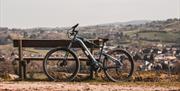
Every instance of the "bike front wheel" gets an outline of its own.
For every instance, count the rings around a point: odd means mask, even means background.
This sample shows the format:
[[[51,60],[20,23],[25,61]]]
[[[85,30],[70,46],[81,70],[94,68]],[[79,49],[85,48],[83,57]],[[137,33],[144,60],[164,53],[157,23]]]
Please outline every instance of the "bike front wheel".
[[[80,67],[80,63],[77,57],[74,52],[69,49],[65,48],[56,48],[51,50],[50,50],[45,57],[43,63],[43,68],[45,73],[50,80],[59,81],[72,81],[76,76],[78,72]]]
[[[116,82],[125,81],[127,81],[132,76],[134,69],[134,64],[133,59],[130,55],[129,53],[124,50],[118,49],[114,50],[112,50],[107,53],[107,55],[104,60],[103,63],[104,70],[105,74],[109,80]]]

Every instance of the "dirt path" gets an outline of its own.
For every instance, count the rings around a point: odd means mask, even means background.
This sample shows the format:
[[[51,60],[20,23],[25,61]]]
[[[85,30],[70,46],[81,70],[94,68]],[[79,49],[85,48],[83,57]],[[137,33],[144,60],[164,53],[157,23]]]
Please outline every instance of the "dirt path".
[[[112,83],[94,83],[78,82],[72,83],[74,82],[67,83],[69,82],[0,82],[0,91],[118,91],[137,90],[135,91],[150,90],[180,90],[180,87],[170,86],[152,86],[145,86],[127,85],[121,85],[119,82],[118,84]]]

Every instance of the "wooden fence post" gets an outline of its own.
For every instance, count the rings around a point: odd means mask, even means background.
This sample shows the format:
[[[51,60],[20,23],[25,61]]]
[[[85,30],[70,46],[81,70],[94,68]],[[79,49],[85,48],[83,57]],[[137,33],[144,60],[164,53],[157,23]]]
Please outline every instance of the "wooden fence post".
[[[18,49],[19,53],[19,74],[20,80],[23,80],[24,79],[23,70],[23,59],[22,46],[22,40],[19,40],[19,45]]]

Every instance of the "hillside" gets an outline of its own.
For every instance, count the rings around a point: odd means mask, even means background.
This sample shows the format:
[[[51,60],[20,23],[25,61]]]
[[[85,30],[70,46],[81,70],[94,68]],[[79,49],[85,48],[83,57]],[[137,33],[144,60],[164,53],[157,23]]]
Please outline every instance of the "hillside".
[[[139,40],[153,42],[151,41],[160,42],[170,43],[168,42],[176,43],[180,43],[180,19],[175,19],[170,19],[159,21],[147,21],[143,20],[137,21],[133,21],[121,23],[117,23],[103,24],[91,26],[79,27],[78,29],[81,36],[88,38],[107,37],[113,40],[109,43],[114,43],[117,45],[119,45],[121,43],[133,43],[130,41],[134,41]],[[69,29],[67,28],[57,28],[59,27],[53,28],[42,28],[22,29],[14,29],[16,28],[10,29],[6,27],[0,27],[0,35],[1,39],[0,40],[0,44],[7,44],[12,43],[11,39],[23,38],[30,39],[58,39],[67,38],[66,35],[66,29]]]

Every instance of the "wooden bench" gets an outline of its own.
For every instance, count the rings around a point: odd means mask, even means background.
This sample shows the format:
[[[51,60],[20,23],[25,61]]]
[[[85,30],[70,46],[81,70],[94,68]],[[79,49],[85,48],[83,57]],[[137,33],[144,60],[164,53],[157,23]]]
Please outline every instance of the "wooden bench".
[[[28,61],[41,60],[41,61],[45,58],[43,57],[23,57],[23,48],[48,48],[63,47],[67,47],[67,46],[70,42],[70,40],[33,40],[19,39],[19,40],[17,39],[15,40],[13,40],[13,45],[14,47],[18,47],[18,58],[16,58],[14,59],[19,61],[19,76],[21,80],[27,79],[26,78],[26,69],[27,61]],[[93,39],[89,40],[96,44],[99,45],[100,41],[99,39]],[[91,49],[91,51],[92,53],[95,47],[90,44],[86,43],[84,43],[88,46],[87,47]],[[80,48],[79,45],[78,46],[75,42],[72,47],[73,48]],[[82,61],[87,61],[87,58],[78,58]],[[93,74],[92,72],[91,74]]]

